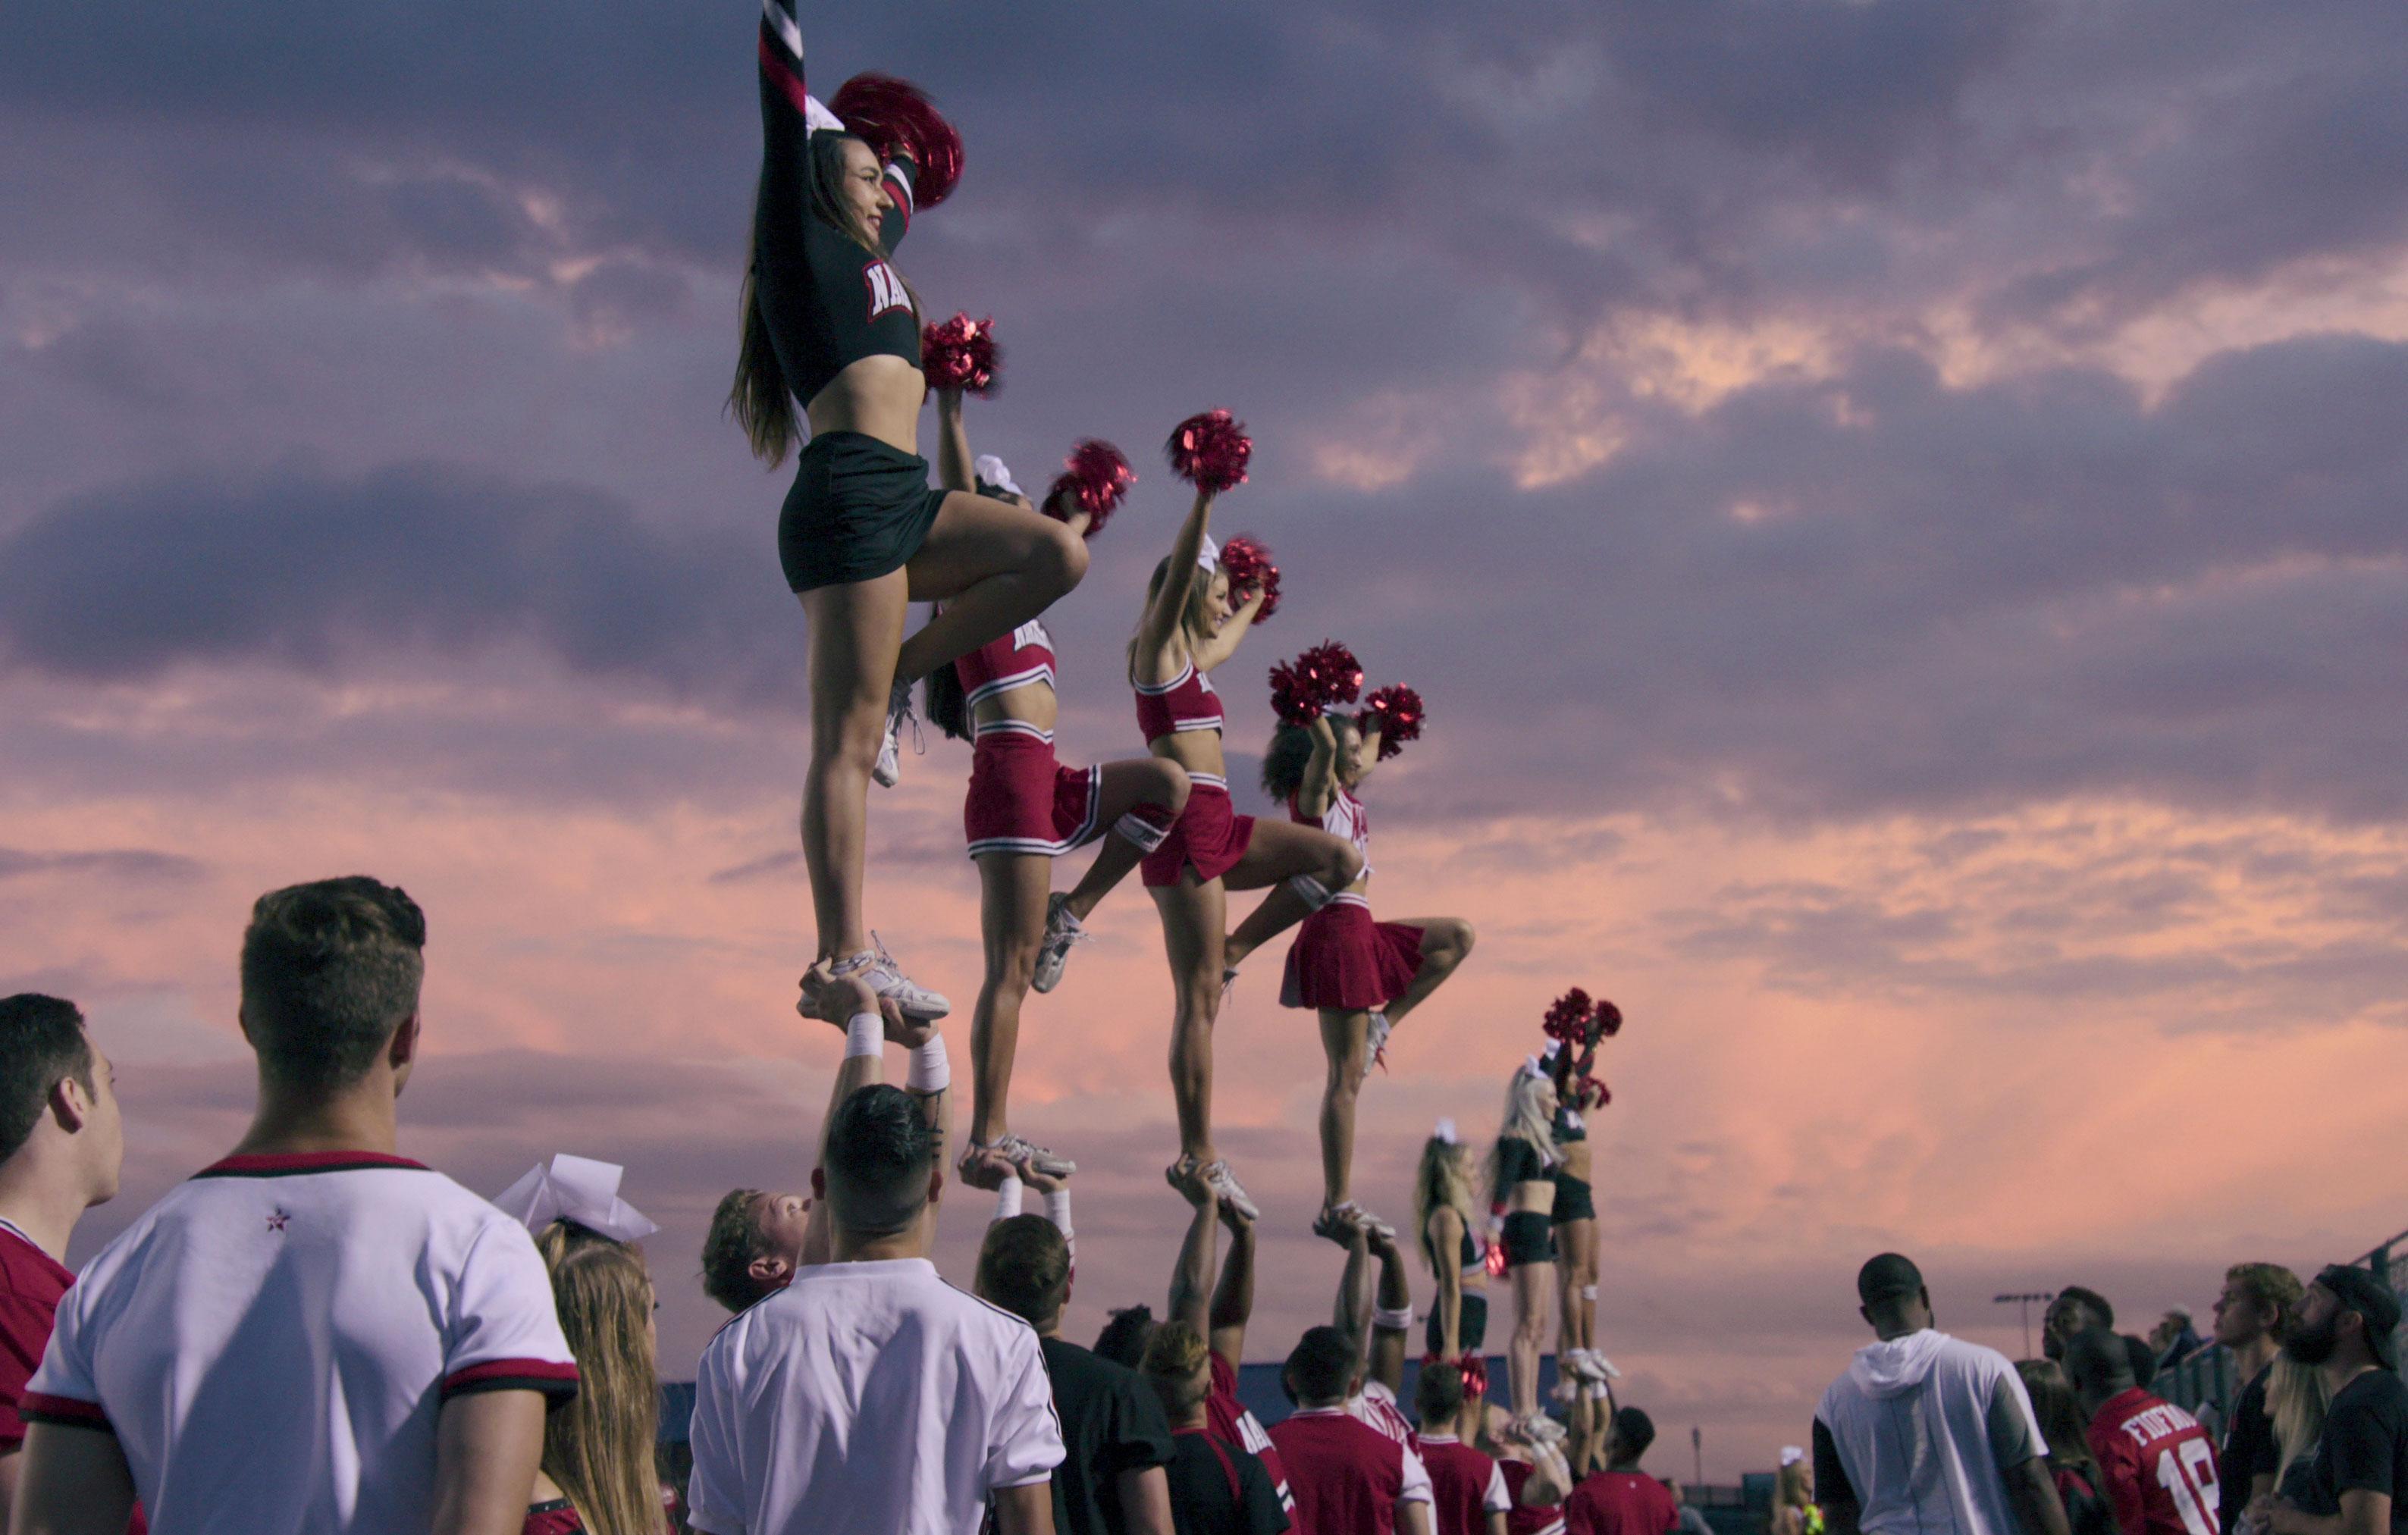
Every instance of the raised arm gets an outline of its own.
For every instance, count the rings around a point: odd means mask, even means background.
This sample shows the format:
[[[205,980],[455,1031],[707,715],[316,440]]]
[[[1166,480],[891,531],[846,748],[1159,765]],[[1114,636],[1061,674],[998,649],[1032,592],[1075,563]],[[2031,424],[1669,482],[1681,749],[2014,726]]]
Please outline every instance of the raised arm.
[[[933,1025],[908,1021],[891,1010],[882,1010],[875,992],[858,977],[826,978],[806,991],[806,999],[797,1006],[809,1015],[843,1028],[847,1043],[813,1146],[812,1167],[824,1166],[827,1133],[838,1108],[859,1088],[883,1083],[883,1044],[890,1037],[913,1047],[925,1047],[932,1039],[941,1047]],[[808,1267],[827,1263],[832,1255],[832,1227],[824,1200],[815,1201],[807,1218],[799,1266]],[[939,1135],[939,1166],[942,1165],[948,1096],[941,1087],[930,1094],[912,1089]]]
[[[1297,807],[1299,812],[1317,821],[1328,809],[1332,798],[1336,742],[1334,728],[1325,714],[1315,717],[1307,728],[1312,742],[1312,751],[1304,768],[1297,796]]]
[[[1218,1217],[1217,1196],[1192,1168],[1183,1178],[1175,1168],[1168,1176],[1171,1185],[1191,1204],[1192,1217],[1172,1274],[1166,1308],[1166,1320],[1184,1321],[1203,1334],[1211,1328],[1211,1277]]]
[[[1210,673],[1233,656],[1252,626],[1265,598],[1265,592],[1251,588],[1217,633],[1196,646],[1194,659],[1198,670]]]
[[[1408,1337],[1412,1321],[1412,1297],[1406,1266],[1393,1239],[1374,1230],[1371,1234],[1371,1247],[1379,1264],[1376,1302],[1373,1310],[1368,1375],[1395,1393],[1401,1392]]]
[[[1180,626],[1196,581],[1206,577],[1198,560],[1208,533],[1213,496],[1199,490],[1172,546],[1165,580],[1149,603],[1139,627],[1140,649],[1157,653],[1167,647]]]
[[[1354,1344],[1358,1368],[1367,1361],[1369,1349],[1374,1290],[1374,1273],[1370,1253],[1370,1234],[1365,1223],[1358,1219],[1347,1222],[1345,1243],[1348,1255],[1340,1278],[1333,1312],[1333,1325],[1348,1335]]]
[[[974,492],[976,487],[975,464],[967,435],[963,410],[964,392],[956,387],[935,390],[939,431],[937,462],[939,486],[949,491]]]
[[[1223,1219],[1231,1228],[1231,1242],[1211,1303],[1209,1336],[1211,1348],[1235,1370],[1241,1365],[1244,1339],[1254,1302],[1256,1241],[1254,1224],[1226,1205],[1222,1208]]]

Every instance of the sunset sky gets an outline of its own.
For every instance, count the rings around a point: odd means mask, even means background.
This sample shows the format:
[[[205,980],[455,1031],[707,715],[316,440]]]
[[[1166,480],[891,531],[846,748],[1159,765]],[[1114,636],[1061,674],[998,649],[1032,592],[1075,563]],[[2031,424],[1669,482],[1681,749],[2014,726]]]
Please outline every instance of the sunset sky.
[[[2142,1331],[2171,1302],[2205,1313],[2227,1263],[2345,1259],[2408,1224],[2408,37],[2396,5],[2236,0],[1701,0],[938,6],[807,4],[812,88],[875,67],[924,82],[965,133],[968,173],[899,255],[930,309],[996,317],[1007,382],[969,428],[1033,486],[1077,436],[1122,443],[1141,481],[1057,610],[1066,758],[1138,753],[1120,648],[1184,502],[1157,449],[1180,416],[1227,405],[1254,433],[1254,479],[1217,515],[1277,551],[1285,605],[1221,675],[1238,780],[1270,730],[1263,668],[1327,637],[1426,697],[1429,735],[1371,784],[1379,911],[1469,917],[1482,942],[1366,1092],[1357,1168],[1366,1202],[1400,1216],[1413,1152],[1440,1114],[1484,1135],[1549,997],[1580,983],[1626,1010],[1597,1129],[1606,1349],[1670,1441],[1701,1425],[1711,1478],[1770,1467],[1856,1343],[1855,1266],[1889,1246],[1925,1264],[1945,1327],[2019,1353],[2007,1291],[2090,1284]],[[664,1374],[682,1377],[717,1318],[692,1278],[708,1210],[729,1185],[799,1186],[840,1040],[790,1006],[811,944],[795,825],[806,741],[803,624],[773,552],[786,474],[764,475],[723,413],[757,149],[752,11],[738,4],[223,4],[204,7],[7,7],[0,22],[0,987],[76,997],[119,1067],[130,1124],[126,1189],[78,1232],[77,1261],[240,1133],[251,1083],[234,1021],[236,941],[251,898],[299,878],[373,872],[428,909],[427,1060],[404,1102],[404,1147],[488,1195],[555,1150],[625,1162],[625,1196],[656,1219]],[[1158,1176],[1176,1148],[1164,1068],[1170,999],[1154,914],[1132,880],[1023,1037],[1014,1126],[1080,1159],[1074,1338],[1164,1287],[1184,1209]],[[1256,1358],[1326,1315],[1340,1256],[1310,1237],[1320,1051],[1310,1017],[1277,1008],[1277,951],[1242,977],[1218,1038],[1220,1141],[1268,1213]],[[967,749],[936,740],[872,806],[871,919],[919,978],[953,995],[958,1070],[978,977],[975,876],[960,844]],[[950,1205],[941,1263],[965,1281],[986,1205]]]

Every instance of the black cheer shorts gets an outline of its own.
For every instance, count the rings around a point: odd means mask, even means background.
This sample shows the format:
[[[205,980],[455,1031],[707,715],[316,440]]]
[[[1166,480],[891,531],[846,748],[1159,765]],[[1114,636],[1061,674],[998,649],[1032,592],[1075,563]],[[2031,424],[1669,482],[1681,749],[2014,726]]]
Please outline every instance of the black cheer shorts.
[[[1502,1239],[1508,1268],[1555,1261],[1556,1255],[1551,1216],[1547,1213],[1539,1212],[1516,1212],[1505,1215]]]
[[[1551,1220],[1556,1225],[1578,1220],[1594,1220],[1596,1213],[1590,1182],[1566,1176],[1558,1172],[1555,1177],[1555,1190]]]
[[[1464,1355],[1478,1355],[1484,1344],[1488,1308],[1484,1293],[1466,1290],[1461,1293],[1458,1324],[1459,1352]],[[1433,1299],[1433,1308],[1428,1315],[1426,1334],[1428,1353],[1442,1356],[1444,1343],[1440,1319]]]
[[[801,452],[796,478],[781,512],[778,538],[781,562],[791,590],[799,593],[824,586],[872,580],[901,567],[918,552],[938,514],[946,492],[929,485],[927,461],[862,433],[832,432],[815,436]]]

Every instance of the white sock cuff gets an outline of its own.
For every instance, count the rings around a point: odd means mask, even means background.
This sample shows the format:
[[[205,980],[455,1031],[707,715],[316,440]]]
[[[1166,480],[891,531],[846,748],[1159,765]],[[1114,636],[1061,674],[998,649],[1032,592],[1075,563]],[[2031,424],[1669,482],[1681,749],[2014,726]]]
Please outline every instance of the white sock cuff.
[[[1585,1301],[1594,1302],[1598,1299],[1598,1286],[1593,1284],[1582,1285],[1581,1296]]]
[[[853,1014],[847,1023],[845,1059],[861,1056],[874,1056],[882,1054],[884,1037],[883,1020],[880,1012],[874,1011]]]
[[[1019,1215],[1023,1211],[1025,1186],[1016,1174],[1006,1174],[998,1187],[996,1210],[994,1219],[999,1221]]]
[[[1409,1305],[1401,1308],[1374,1307],[1372,1318],[1373,1327],[1377,1329],[1398,1331],[1409,1330],[1413,1321],[1413,1310]]]
[[[1114,825],[1115,832],[1144,852],[1150,853],[1158,849],[1168,835],[1169,826],[1154,825],[1135,811],[1129,811],[1119,817]]]
[[[1288,886],[1303,898],[1310,910],[1316,911],[1326,906],[1333,897],[1333,893],[1318,880],[1309,875],[1299,875],[1289,878]]]
[[[910,1092],[925,1095],[944,1091],[950,1086],[950,1065],[944,1039],[939,1033],[910,1052],[905,1086]]]

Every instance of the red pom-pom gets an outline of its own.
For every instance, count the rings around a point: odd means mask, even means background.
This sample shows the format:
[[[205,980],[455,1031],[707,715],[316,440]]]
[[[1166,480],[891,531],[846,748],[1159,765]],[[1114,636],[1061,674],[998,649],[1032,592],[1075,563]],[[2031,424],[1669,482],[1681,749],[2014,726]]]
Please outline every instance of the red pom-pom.
[[[981,396],[989,395],[996,389],[1001,358],[992,319],[973,320],[964,311],[946,321],[927,324],[923,333],[923,370],[931,389],[956,388]]]
[[[1175,428],[1167,444],[1166,452],[1175,472],[1208,495],[1217,495],[1246,481],[1252,444],[1243,425],[1226,409],[1217,409],[1187,419]]]
[[[1385,761],[1400,753],[1404,743],[1420,739],[1426,715],[1421,696],[1412,688],[1398,683],[1376,690],[1368,700],[1357,723],[1379,729],[1380,735],[1377,760]]]
[[[1240,535],[1221,547],[1219,566],[1228,578],[1233,602],[1241,601],[1243,592],[1259,589],[1265,597],[1253,621],[1257,624],[1265,622],[1277,610],[1280,595],[1280,572],[1267,547],[1252,537]]]
[[[1456,1363],[1461,1370],[1466,1397],[1484,1396],[1488,1387],[1488,1373],[1485,1357],[1480,1354],[1467,1352]]]
[[[1593,1032],[1600,1037],[1611,1038],[1618,1035],[1624,1021],[1621,1010],[1609,1000],[1600,1000],[1597,1006],[1593,1025]]]
[[[828,105],[850,131],[864,139],[882,161],[908,156],[916,165],[912,200],[917,208],[932,208],[945,200],[957,184],[963,169],[964,154],[960,135],[937,109],[926,93],[911,82],[882,74],[863,73],[844,82]]]
[[[1065,471],[1054,480],[1043,503],[1046,513],[1067,523],[1073,506],[1091,518],[1083,536],[1090,538],[1102,529],[1112,511],[1122,503],[1137,478],[1125,455],[1113,444],[1098,439],[1081,439],[1065,461]]]
[[[1610,1087],[1601,1080],[1584,1074],[1578,1083],[1578,1102],[1598,1108],[1609,1105],[1613,1100]]]
[[[1335,642],[1325,642],[1270,668],[1269,676],[1274,711],[1284,724],[1303,725],[1321,716],[1330,706],[1350,702],[1359,694],[1363,669],[1349,649]]]
[[[1594,1014],[1594,1005],[1588,994],[1582,988],[1573,987],[1547,1008],[1542,1023],[1542,1030],[1548,1038],[1561,1041],[1569,1046],[1580,1043]]]

